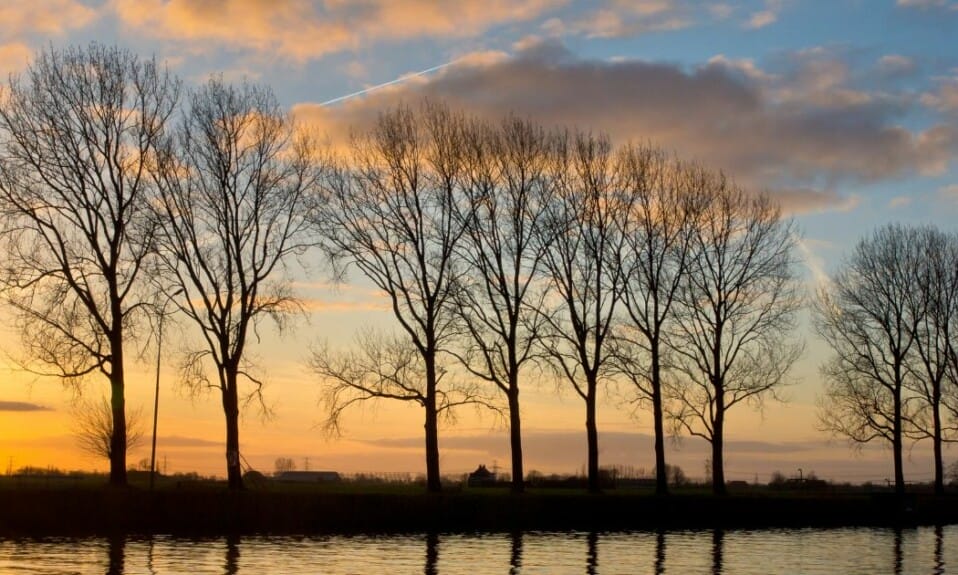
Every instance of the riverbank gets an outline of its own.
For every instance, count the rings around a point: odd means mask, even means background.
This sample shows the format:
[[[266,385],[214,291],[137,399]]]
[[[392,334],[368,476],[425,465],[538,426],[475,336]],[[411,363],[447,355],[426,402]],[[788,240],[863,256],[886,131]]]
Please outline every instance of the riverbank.
[[[449,532],[548,530],[611,531],[616,530],[927,525],[958,524],[958,496],[936,498],[930,495],[911,495],[902,501],[888,494],[773,494],[735,495],[719,498],[703,494],[680,494],[662,498],[645,493],[619,491],[596,495],[578,492],[539,490],[515,496],[504,490],[474,489],[451,493],[431,494],[416,492],[292,490],[231,492],[217,485],[152,491],[137,489],[32,487],[0,490],[0,537],[163,533],[176,535]]]

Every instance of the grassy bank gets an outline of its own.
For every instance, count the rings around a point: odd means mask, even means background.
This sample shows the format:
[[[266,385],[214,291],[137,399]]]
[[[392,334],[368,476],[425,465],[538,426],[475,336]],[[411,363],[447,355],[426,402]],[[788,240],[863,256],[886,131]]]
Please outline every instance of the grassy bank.
[[[161,533],[183,535],[267,533],[326,533],[460,531],[666,529],[943,524],[958,523],[958,497],[909,496],[904,502],[888,495],[860,494],[753,494],[717,498],[696,492],[658,498],[646,493],[619,491],[594,496],[579,491],[533,490],[518,497],[500,489],[478,489],[429,495],[417,487],[346,489],[293,486],[287,489],[255,490],[233,493],[218,484],[159,489],[152,492],[140,488],[118,489],[80,485],[22,486],[0,490],[0,536],[77,535],[121,533]]]

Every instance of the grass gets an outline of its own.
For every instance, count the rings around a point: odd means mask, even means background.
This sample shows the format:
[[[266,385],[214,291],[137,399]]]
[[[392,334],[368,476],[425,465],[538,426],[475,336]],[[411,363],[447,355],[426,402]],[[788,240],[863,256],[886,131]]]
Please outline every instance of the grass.
[[[679,488],[671,497],[658,498],[649,489],[618,489],[595,495],[573,488],[531,488],[523,495],[513,495],[506,487],[470,488],[452,484],[441,494],[428,494],[417,483],[351,482],[319,484],[263,482],[241,492],[230,492],[223,482],[160,477],[153,492],[147,489],[148,475],[131,473],[129,488],[107,488],[104,477],[0,477],[0,536],[43,535],[143,534],[318,533],[551,530],[604,530],[881,525],[958,523],[958,495],[937,498],[922,493],[900,500],[888,494],[863,491],[793,492],[754,488],[725,497],[713,497],[700,487]]]

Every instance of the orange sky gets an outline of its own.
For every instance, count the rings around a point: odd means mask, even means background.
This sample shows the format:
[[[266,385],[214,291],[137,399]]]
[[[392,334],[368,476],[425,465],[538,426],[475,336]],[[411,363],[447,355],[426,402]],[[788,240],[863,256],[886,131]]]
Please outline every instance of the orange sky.
[[[114,43],[165,63],[191,87],[214,74],[268,84],[285,107],[339,144],[352,126],[367,124],[383,107],[433,96],[486,118],[514,112],[542,123],[607,132],[614,141],[651,141],[681,156],[726,170],[745,186],[770,190],[797,219],[809,293],[832,271],[859,237],[885,222],[933,223],[951,231],[958,213],[958,53],[954,48],[958,19],[956,0],[832,2],[826,14],[816,2],[647,0],[462,0],[451,4],[429,0],[285,0],[36,0],[0,4],[0,73],[20,72],[36,49],[97,42]],[[394,326],[381,296],[361,283],[334,287],[319,265],[297,285],[309,313],[282,339],[266,330],[262,344],[251,347],[268,385],[264,393],[273,413],[267,420],[253,407],[242,416],[241,451],[254,468],[270,472],[277,457],[292,457],[301,466],[346,471],[423,471],[421,412],[389,402],[348,415],[340,439],[322,436],[318,386],[304,366],[311,345],[322,340],[344,346],[363,325]],[[784,404],[769,403],[761,415],[742,405],[730,412],[727,478],[767,480],[773,470],[796,474],[799,467],[839,481],[883,480],[891,474],[891,455],[877,445],[859,455],[816,430],[815,401],[821,389],[818,368],[829,351],[805,322],[797,335],[808,343]],[[53,380],[35,380],[0,363],[0,471],[27,465],[106,470],[106,463],[81,455],[71,435],[71,393]],[[175,350],[192,336],[185,325],[164,345],[172,352],[163,365],[158,454],[171,471],[224,474],[223,421],[217,394],[188,398],[175,380]],[[527,469],[572,473],[585,464],[583,406],[569,389],[546,379],[522,390]],[[481,464],[507,466],[509,449],[501,423],[465,410],[456,424],[441,430],[442,472],[460,474]],[[649,415],[631,416],[622,393],[603,395],[599,417],[600,463],[652,467]],[[153,357],[129,367],[128,404],[152,419]],[[670,457],[692,476],[702,476],[706,452],[700,442],[687,439],[670,447]],[[932,477],[926,446],[912,449],[905,479],[914,482]],[[106,381],[91,380],[84,394],[95,399],[107,392]],[[0,334],[0,351],[16,354],[16,339]],[[150,454],[147,440],[129,455],[131,465]],[[404,81],[341,101],[337,98],[399,79]]]

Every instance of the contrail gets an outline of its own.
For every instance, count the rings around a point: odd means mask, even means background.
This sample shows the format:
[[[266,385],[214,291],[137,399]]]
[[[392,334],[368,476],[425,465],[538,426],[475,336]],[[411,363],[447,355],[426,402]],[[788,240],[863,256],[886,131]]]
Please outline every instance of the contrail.
[[[325,106],[358,96],[366,94],[384,87],[403,82],[407,80],[433,72],[452,65],[459,61],[462,58],[458,58],[451,61],[417,72],[407,74],[393,80],[386,82],[345,95],[328,100],[319,104]]]

